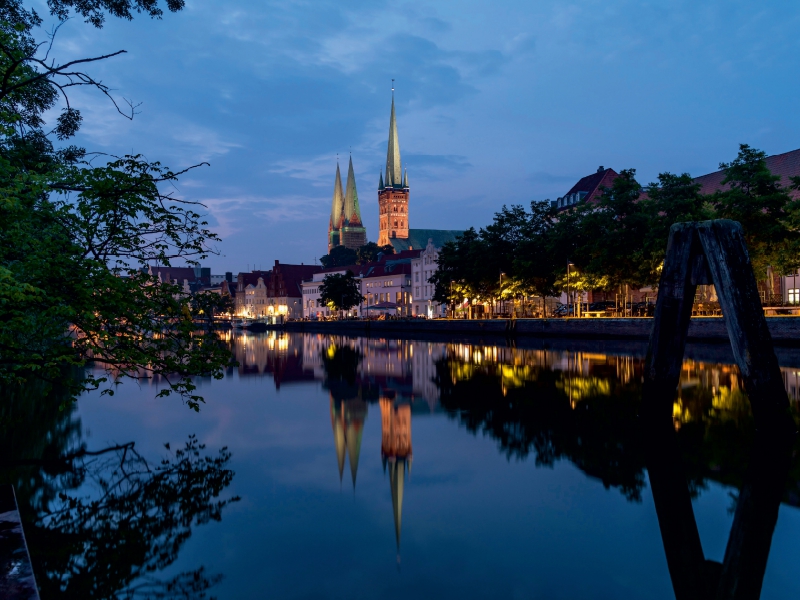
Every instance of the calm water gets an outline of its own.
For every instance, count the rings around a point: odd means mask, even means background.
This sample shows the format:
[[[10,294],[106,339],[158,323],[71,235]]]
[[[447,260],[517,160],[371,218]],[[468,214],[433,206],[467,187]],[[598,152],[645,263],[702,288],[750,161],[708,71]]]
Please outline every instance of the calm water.
[[[124,597],[122,589],[163,590],[159,581],[179,581],[199,598],[204,582],[215,584],[208,593],[222,599],[277,598],[374,598],[655,599],[675,597],[636,420],[645,347],[641,344],[526,342],[530,347],[510,347],[500,341],[456,343],[272,334],[229,337],[239,363],[223,380],[200,382],[206,403],[197,415],[172,398],[155,398],[159,385],[123,384],[113,397],[90,394],[71,412],[22,415],[12,450],[25,459],[115,448],[103,454],[81,455],[69,470],[50,463],[12,463],[3,476],[20,486],[43,597]],[[706,559],[722,561],[753,434],[749,407],[726,347],[690,347],[674,409],[674,423]],[[786,485],[766,570],[762,598],[799,597],[800,499],[796,464]],[[780,355],[787,389],[796,402],[800,360],[790,353]],[[175,456],[193,435],[206,448]],[[100,498],[100,504],[83,509],[70,498]]]

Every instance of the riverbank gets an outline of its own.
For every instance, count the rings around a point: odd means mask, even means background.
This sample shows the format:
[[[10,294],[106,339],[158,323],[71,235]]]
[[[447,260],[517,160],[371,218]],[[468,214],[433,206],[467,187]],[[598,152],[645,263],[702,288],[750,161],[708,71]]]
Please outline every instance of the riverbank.
[[[412,334],[452,335],[522,337],[543,337],[566,338],[648,340],[652,326],[652,318],[563,318],[559,319],[431,320],[422,319],[374,321],[302,321],[290,322],[273,328],[299,332],[334,333],[365,336],[386,335],[403,337]],[[729,341],[723,317],[700,317],[691,319],[688,337],[690,341]],[[800,317],[767,317],[768,326],[775,345],[800,345]]]

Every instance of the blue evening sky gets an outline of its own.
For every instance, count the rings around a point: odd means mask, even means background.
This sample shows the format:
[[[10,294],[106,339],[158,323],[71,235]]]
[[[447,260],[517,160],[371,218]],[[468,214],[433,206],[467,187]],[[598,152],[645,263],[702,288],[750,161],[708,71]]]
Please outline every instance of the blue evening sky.
[[[636,168],[640,182],[647,183],[663,171],[705,174],[734,157],[741,141],[774,154],[800,148],[800,6],[797,2],[589,0],[386,2],[380,0],[230,1],[188,0],[186,9],[156,22],[141,16],[129,22],[112,19],[99,31],[75,18],[61,28],[55,47],[61,59],[127,50],[128,54],[88,68],[123,97],[142,103],[139,116],[127,122],[98,94],[74,93],[74,103],[83,109],[86,123],[78,140],[89,149],[118,154],[136,152],[178,169],[203,160],[211,164],[184,177],[176,187],[183,197],[206,203],[213,228],[221,235],[220,254],[205,262],[216,272],[270,266],[275,262],[309,263],[324,254],[337,152],[345,172],[348,152],[352,150],[361,207],[370,240],[377,240],[377,182],[385,161],[392,79],[396,78],[398,126],[403,161],[409,171],[411,227],[457,229],[485,225],[502,205],[562,196],[578,178],[603,167]],[[43,2],[36,1],[40,15],[47,12]]]

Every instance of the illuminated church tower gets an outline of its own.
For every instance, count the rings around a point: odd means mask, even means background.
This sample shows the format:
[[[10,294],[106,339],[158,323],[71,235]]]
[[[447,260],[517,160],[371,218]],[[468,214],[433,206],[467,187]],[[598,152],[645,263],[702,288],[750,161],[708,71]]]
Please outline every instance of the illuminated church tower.
[[[328,254],[335,247],[340,245],[340,223],[344,210],[344,194],[341,179],[339,166],[337,160],[337,165],[335,179],[331,214],[328,232]]]
[[[352,156],[350,158],[346,186],[345,186],[344,209],[341,221],[340,232],[340,244],[346,247],[354,250],[366,244],[367,242],[366,228],[364,227],[361,219],[359,203],[352,161]]]
[[[356,249],[367,243],[366,229],[362,222],[353,166],[351,157],[349,163],[347,179],[345,190],[343,192],[339,167],[337,163],[331,214],[328,232],[328,253],[336,246],[342,245],[351,249]]]
[[[379,232],[378,245],[388,245],[393,238],[405,239],[409,237],[408,205],[409,191],[407,172],[403,174],[401,162],[394,103],[394,87],[393,89],[387,155],[385,179],[381,173],[379,180],[378,198],[379,204]]]

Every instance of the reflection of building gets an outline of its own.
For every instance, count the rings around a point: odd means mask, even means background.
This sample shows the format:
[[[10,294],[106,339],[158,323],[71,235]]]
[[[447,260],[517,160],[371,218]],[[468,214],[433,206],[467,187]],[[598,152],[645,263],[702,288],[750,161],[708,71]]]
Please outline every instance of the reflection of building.
[[[359,398],[336,401],[331,393],[330,402],[331,423],[334,435],[334,442],[336,451],[340,482],[343,478],[345,455],[349,458],[349,463],[353,487],[355,489],[358,466],[364,426],[368,410],[366,402]]]
[[[401,532],[403,495],[406,475],[410,471],[412,460],[411,429],[411,407],[407,404],[396,405],[395,401],[382,397],[379,401],[381,416],[382,439],[381,446],[381,456],[384,470],[389,472],[390,485],[397,546],[399,552]]]
[[[286,384],[314,381],[314,368],[305,364],[302,341],[299,337],[273,332],[256,336],[245,334],[236,335],[228,333],[235,359],[238,363],[237,371],[240,377],[272,375],[276,389]]]

